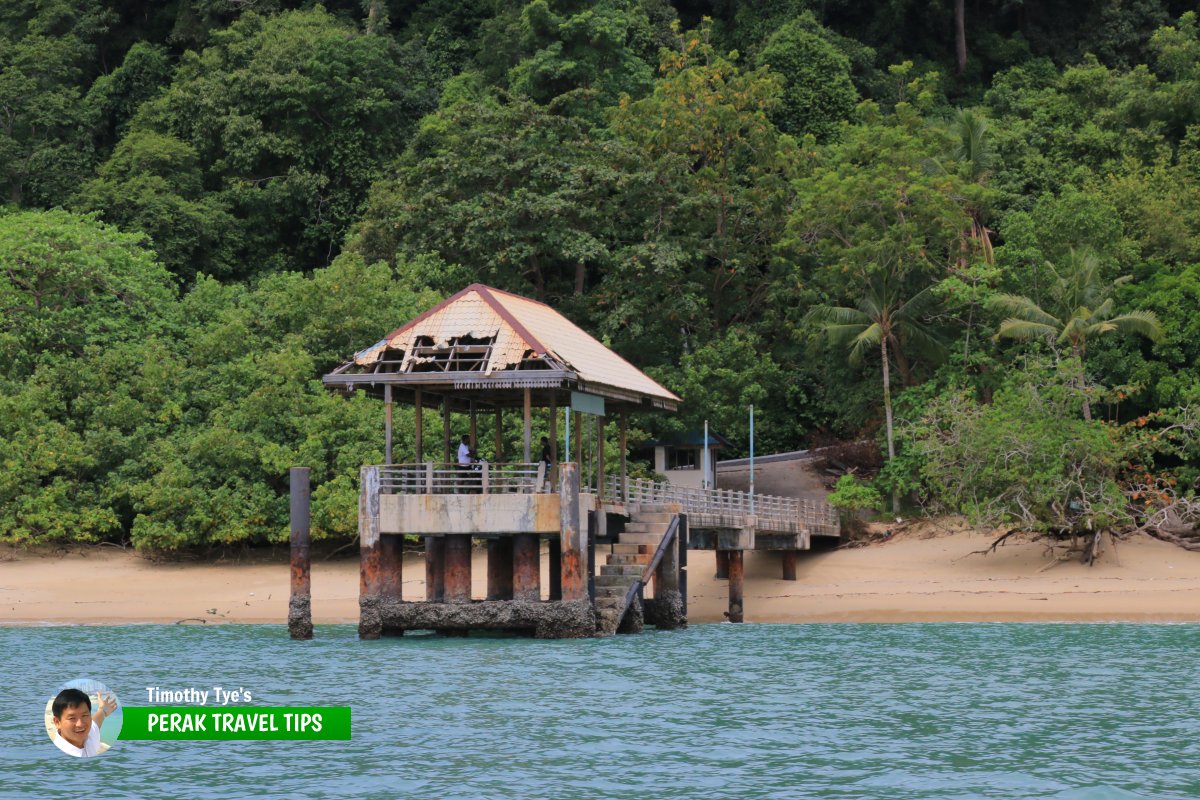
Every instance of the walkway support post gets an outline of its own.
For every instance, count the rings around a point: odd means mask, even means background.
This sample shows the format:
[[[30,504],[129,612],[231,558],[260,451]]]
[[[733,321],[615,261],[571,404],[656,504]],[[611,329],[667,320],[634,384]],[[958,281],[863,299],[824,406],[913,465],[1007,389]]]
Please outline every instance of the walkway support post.
[[[715,551],[715,559],[716,565],[715,578],[719,580],[727,580],[729,577],[729,551],[719,549]]]
[[[798,550],[784,550],[782,553],[782,579],[788,581],[797,581],[797,574]]]
[[[445,538],[440,536],[425,536],[426,587],[426,600],[433,602],[443,602],[445,598]]]
[[[392,384],[385,384],[384,389],[385,421],[385,464],[393,464],[393,415]]]
[[[727,616],[731,623],[740,623],[744,621],[743,610],[744,554],[742,550],[728,551],[729,559],[729,596]]]
[[[470,603],[472,574],[471,565],[471,536],[466,534],[456,534],[443,537],[445,544],[445,601],[451,603]]]
[[[311,639],[313,634],[311,615],[310,528],[310,469],[306,467],[292,467],[289,472],[290,494],[290,594],[288,618],[289,635],[292,639],[303,640]]]
[[[379,563],[381,609],[402,602],[403,570],[403,544],[404,536],[400,534],[386,534],[380,536]],[[394,628],[385,624],[382,628],[383,635],[403,635],[403,628]]]
[[[487,585],[487,600],[511,600],[513,596],[513,538],[506,536],[500,536],[487,541],[488,560]]]
[[[360,610],[359,635],[361,639],[379,639],[382,629],[382,621],[379,607],[381,586],[380,579],[380,475],[378,466],[363,466],[360,475],[359,528],[360,548]]]
[[[566,601],[580,601],[588,598],[586,532],[581,522],[579,494],[580,486],[579,465],[573,461],[561,464],[560,475],[560,509],[561,585],[562,599]]]
[[[423,446],[423,413],[422,392],[419,388],[414,391],[414,405],[415,431],[414,452],[415,456],[414,461],[417,463],[423,463],[424,459]]]
[[[513,571],[513,599],[534,602],[540,601],[540,550],[539,539],[536,534],[519,534],[514,536],[513,555],[514,564]]]

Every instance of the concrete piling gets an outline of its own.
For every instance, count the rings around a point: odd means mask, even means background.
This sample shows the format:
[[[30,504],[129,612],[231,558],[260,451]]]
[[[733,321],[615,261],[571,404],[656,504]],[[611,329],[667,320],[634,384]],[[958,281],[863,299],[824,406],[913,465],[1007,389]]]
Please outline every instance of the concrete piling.
[[[740,623],[744,621],[743,611],[744,553],[740,550],[728,551],[729,596],[727,616],[729,621],[735,623]]]

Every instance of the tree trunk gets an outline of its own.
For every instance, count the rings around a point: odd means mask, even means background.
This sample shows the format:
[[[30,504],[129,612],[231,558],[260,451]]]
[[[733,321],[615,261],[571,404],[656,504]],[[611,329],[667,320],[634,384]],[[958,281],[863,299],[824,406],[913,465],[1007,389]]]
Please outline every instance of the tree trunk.
[[[586,278],[586,267],[583,260],[578,260],[575,266],[575,281],[574,292],[575,296],[580,296],[584,293]]]
[[[955,0],[954,8],[955,40],[957,75],[961,77],[965,74],[967,59],[967,54],[965,30],[965,0]]]
[[[1075,344],[1073,347],[1073,353],[1078,360],[1081,372],[1079,379],[1078,386],[1082,399],[1082,410],[1084,419],[1089,422],[1093,419],[1089,401],[1086,392],[1086,377],[1083,373],[1083,348]]]
[[[895,453],[893,427],[893,419],[890,388],[890,374],[886,332],[881,338],[881,349],[883,373],[883,389],[885,410],[886,432],[889,463],[895,459]],[[892,513],[899,513],[899,490],[894,485],[892,495]]]

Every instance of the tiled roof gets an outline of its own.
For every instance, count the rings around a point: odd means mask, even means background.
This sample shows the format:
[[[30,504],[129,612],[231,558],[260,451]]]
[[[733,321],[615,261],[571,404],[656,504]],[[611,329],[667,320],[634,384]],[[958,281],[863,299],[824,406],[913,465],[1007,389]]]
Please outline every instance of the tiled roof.
[[[495,339],[483,373],[490,375],[497,371],[517,368],[528,354],[557,361],[578,375],[581,389],[605,387],[636,397],[649,397],[679,403],[679,398],[602,344],[558,312],[545,304],[479,284],[473,284],[390,334],[379,342],[355,355],[354,362],[361,367],[373,364],[389,349],[404,352],[399,372],[410,372],[416,360],[414,346],[419,338],[427,337],[438,347],[447,347],[452,340],[467,336],[477,339]]]

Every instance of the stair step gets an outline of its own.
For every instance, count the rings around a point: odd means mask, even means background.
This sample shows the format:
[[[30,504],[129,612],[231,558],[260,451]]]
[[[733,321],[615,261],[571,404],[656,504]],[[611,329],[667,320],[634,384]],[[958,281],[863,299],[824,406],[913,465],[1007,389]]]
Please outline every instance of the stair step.
[[[598,604],[602,598],[611,598],[616,599],[623,598],[628,590],[628,586],[621,587],[615,586],[606,586],[596,585],[596,594]]]
[[[662,504],[655,504],[648,503],[639,505],[640,512],[651,513],[669,513],[673,514],[681,512],[682,506],[676,503]]]
[[[626,576],[637,577],[641,575],[643,571],[643,567],[636,564],[629,565],[613,564],[601,565],[601,575],[606,576],[610,575],[615,576]]]
[[[623,532],[630,533],[650,533],[665,534],[669,527],[669,523],[646,522],[634,521],[626,524]]]
[[[636,555],[640,553],[639,545],[635,544],[617,543],[612,546],[612,555]]]
[[[628,566],[648,564],[653,556],[648,553],[642,554],[613,554],[608,556],[607,561],[608,565],[621,565]]]
[[[650,546],[657,547],[664,537],[660,534],[636,533],[629,533],[627,532],[620,535],[620,543],[625,544]]]
[[[635,523],[670,523],[675,514],[667,512],[654,512],[640,511],[632,516],[631,521]]]
[[[634,582],[635,578],[634,576],[615,574],[602,574],[595,577],[595,584],[598,588],[602,586],[609,587],[620,587],[626,590],[630,584]]]

